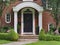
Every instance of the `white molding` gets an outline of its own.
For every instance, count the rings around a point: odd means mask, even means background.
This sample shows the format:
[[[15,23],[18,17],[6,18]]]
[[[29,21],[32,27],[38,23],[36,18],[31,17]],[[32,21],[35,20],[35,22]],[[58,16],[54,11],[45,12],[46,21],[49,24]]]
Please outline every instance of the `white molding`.
[[[23,24],[24,26],[23,21],[23,14],[21,10],[21,33],[23,36]]]
[[[41,31],[42,27],[42,12],[39,12],[39,33]]]
[[[43,7],[38,5],[37,3],[33,2],[24,2],[17,5],[18,6],[13,7],[13,11],[17,11],[17,12],[23,8],[26,7],[31,7],[37,10],[38,12],[43,11]]]
[[[14,12],[14,30],[17,34],[17,23],[18,25],[17,16],[17,12]]]
[[[10,21],[8,22],[7,19],[7,14],[5,14],[5,22],[8,23],[10,23],[11,21],[11,13],[10,16]]]
[[[13,7],[13,11],[14,11],[14,30],[15,30],[15,32],[17,32],[17,13],[20,10],[26,7],[31,7],[37,10],[39,12],[39,30],[41,30],[42,27],[42,11],[43,11],[43,7],[38,5],[37,3],[34,2],[23,2],[19,4],[17,6]],[[21,20],[21,24],[22,26],[21,26],[22,33],[21,34],[23,34],[23,28],[22,28],[23,27],[23,19]],[[23,14],[22,14],[23,15]],[[23,16],[22,16],[23,17]],[[35,33],[35,32],[34,33]]]
[[[50,25],[53,24],[54,27],[54,25],[55,24],[51,23],[52,22],[48,23],[47,27],[48,25],[48,31],[50,31]]]
[[[50,22],[48,25],[48,32],[50,30],[50,26],[49,28]]]
[[[33,10],[33,35],[35,35],[35,10]]]
[[[34,9],[30,8],[26,8],[22,10],[21,13],[21,18],[22,16],[21,21],[21,32],[22,36],[23,34],[27,34],[28,33],[28,34],[32,34],[35,35],[35,18],[34,13]],[[32,17],[33,15],[32,19],[33,17],[33,26],[32,24],[33,28],[33,32],[28,32],[30,33],[26,32],[25,33],[23,29],[24,27],[23,17],[23,13],[26,9],[30,9],[33,13]]]

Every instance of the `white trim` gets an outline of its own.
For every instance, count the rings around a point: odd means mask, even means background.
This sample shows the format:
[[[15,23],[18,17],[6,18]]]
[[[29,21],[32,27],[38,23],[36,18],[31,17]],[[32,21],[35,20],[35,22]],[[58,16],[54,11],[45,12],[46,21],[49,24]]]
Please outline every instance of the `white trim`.
[[[35,36],[35,10],[33,10],[33,33]]]
[[[51,24],[53,23],[48,23],[48,31],[50,31],[50,24]]]
[[[16,17],[14,18],[14,30],[15,30],[15,32],[17,32],[17,16],[15,16],[15,15],[17,15],[17,12],[23,8],[25,8],[25,7],[31,7],[35,9],[39,12],[39,31],[42,28],[42,11],[43,11],[43,7],[40,6],[36,3],[31,1],[29,2],[26,1],[26,2],[23,2],[19,4],[17,6],[13,7],[13,11],[14,11],[14,17]],[[23,25],[23,20],[21,24]],[[23,34],[23,31],[22,32],[21,34]],[[15,21],[15,18],[16,18],[16,21]],[[16,12],[16,14],[15,13]],[[22,16],[23,17],[23,16]],[[22,26],[23,27],[23,26]],[[23,29],[22,29],[23,30]]]
[[[17,22],[18,24],[17,17],[17,12],[14,12],[14,30],[17,34]]]
[[[39,33],[41,31],[42,27],[42,12],[39,12]]]
[[[21,18],[22,16],[21,21],[21,32],[22,30],[21,34],[30,34],[34,34],[35,36],[35,20],[34,9],[30,8],[26,8],[22,10],[21,13]],[[23,14],[26,9],[30,9],[33,13],[32,17],[33,15],[32,19],[33,17],[33,32],[29,32],[29,33],[28,32],[24,32],[23,28],[24,28],[23,24],[24,26],[23,18]]]
[[[52,23],[49,23],[48,26],[48,31],[50,31],[50,25],[52,24],[54,27],[54,24]]]
[[[48,32],[50,30],[50,26],[49,28],[50,22],[48,25]]]
[[[8,12],[5,16],[5,21],[6,23],[10,23],[11,21],[11,13],[10,16],[10,21],[7,21],[7,16]]]
[[[21,34],[23,34],[23,14],[21,10]]]
[[[31,7],[35,9],[39,12],[41,11],[42,12],[43,11],[43,7],[38,5],[37,3],[33,2],[24,2],[17,5],[18,6],[13,7],[13,11],[17,11],[17,12],[23,8],[26,7]]]

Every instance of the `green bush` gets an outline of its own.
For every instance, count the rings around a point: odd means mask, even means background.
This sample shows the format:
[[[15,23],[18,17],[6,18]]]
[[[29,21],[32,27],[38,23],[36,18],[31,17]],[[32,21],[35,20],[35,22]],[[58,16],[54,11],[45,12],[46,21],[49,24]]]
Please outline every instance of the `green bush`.
[[[39,34],[39,40],[44,40],[45,34],[44,28],[43,30],[42,28]]]
[[[4,40],[8,40],[8,35],[9,37],[8,33],[0,33],[0,39]]]
[[[19,40],[18,39],[19,37],[17,33],[12,29],[11,30],[9,33],[9,39],[13,41]]]
[[[7,32],[8,28],[9,30],[9,26],[3,26],[5,27],[1,27],[0,32],[4,33]]]
[[[49,35],[46,34],[42,37],[40,36],[39,40],[50,41],[60,41],[60,36],[53,35],[47,34]]]
[[[0,30],[1,33],[7,33],[8,29],[9,30],[14,28],[11,26],[3,26],[5,27],[1,27]]]
[[[50,29],[48,33],[50,34],[54,34],[53,33],[56,29],[54,25],[52,24],[50,24],[49,27]]]
[[[60,41],[60,36],[58,35],[57,35],[45,34],[44,29],[41,29],[40,33],[39,34],[39,40],[48,41]]]
[[[17,41],[19,37],[17,33],[12,29],[11,29],[9,33],[0,33],[0,39],[7,40]]]
[[[43,38],[47,41],[52,41],[53,40],[53,36],[51,35],[45,35],[45,38]]]

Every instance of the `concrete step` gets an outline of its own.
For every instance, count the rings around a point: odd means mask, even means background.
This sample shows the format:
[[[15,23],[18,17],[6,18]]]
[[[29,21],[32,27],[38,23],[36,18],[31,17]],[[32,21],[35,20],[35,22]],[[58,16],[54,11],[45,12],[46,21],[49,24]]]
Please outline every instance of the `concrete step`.
[[[20,39],[38,39],[38,35],[22,35],[21,34]]]
[[[31,41],[29,42],[34,41],[38,41],[38,39],[20,39],[18,41],[22,42]]]

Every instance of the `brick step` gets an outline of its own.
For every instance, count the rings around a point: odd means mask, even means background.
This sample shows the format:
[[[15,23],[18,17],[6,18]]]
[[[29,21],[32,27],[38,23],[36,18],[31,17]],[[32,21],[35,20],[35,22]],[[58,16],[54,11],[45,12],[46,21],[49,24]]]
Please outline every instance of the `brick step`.
[[[24,40],[24,42],[28,41],[32,42],[30,41],[38,41],[38,39],[18,39],[18,41],[23,42]]]
[[[22,35],[21,34],[20,39],[38,39],[38,35]]]

